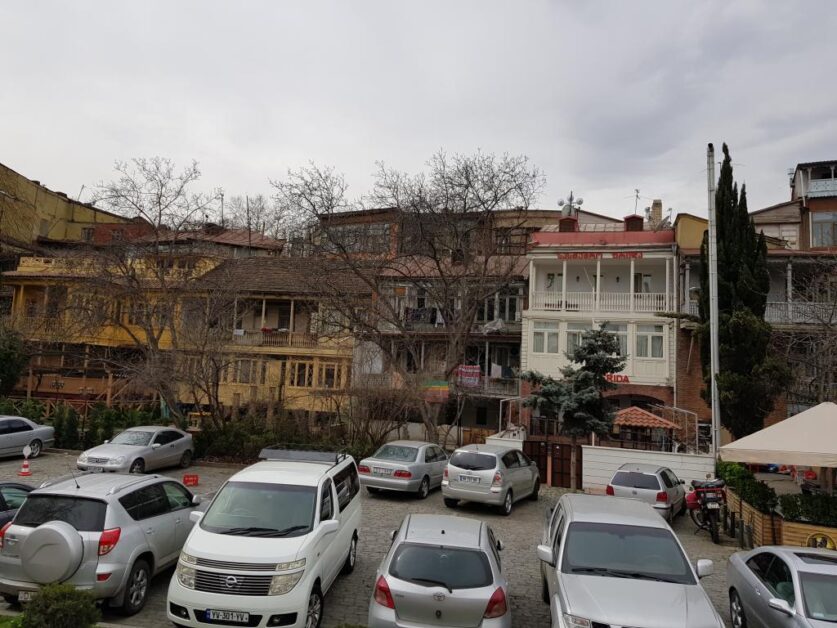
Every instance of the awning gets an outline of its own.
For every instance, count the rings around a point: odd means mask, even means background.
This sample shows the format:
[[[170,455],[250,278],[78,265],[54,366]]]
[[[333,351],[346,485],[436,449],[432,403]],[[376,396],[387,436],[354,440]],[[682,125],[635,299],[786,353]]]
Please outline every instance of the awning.
[[[837,403],[825,402],[819,405],[752,434],[721,447],[720,452],[722,460],[759,464],[775,463],[789,465],[828,467],[837,467]]]

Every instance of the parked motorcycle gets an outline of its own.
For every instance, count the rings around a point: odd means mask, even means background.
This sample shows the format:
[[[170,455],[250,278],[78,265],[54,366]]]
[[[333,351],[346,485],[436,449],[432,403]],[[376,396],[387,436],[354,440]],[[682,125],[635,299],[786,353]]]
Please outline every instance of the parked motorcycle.
[[[691,484],[693,489],[686,497],[687,508],[691,518],[698,528],[708,530],[714,543],[720,543],[721,509],[726,502],[725,482],[721,479],[703,481],[693,480]]]

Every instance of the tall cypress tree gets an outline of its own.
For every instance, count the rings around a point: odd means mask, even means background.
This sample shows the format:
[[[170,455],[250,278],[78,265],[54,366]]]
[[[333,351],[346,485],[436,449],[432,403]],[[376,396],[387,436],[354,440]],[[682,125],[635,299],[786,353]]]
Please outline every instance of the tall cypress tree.
[[[719,337],[719,373],[717,380],[721,410],[720,414],[721,424],[738,439],[762,428],[766,416],[772,411],[776,397],[783,391],[789,380],[789,369],[770,352],[771,326],[763,320],[770,283],[767,265],[767,249],[764,235],[757,233],[747,208],[746,186],[742,185],[740,193],[734,179],[729,147],[723,144],[724,157],[716,191],[716,204]],[[710,361],[708,248],[708,234],[704,234],[701,250],[701,286],[699,306],[702,324],[700,329],[702,362],[705,381],[703,398],[711,404]]]

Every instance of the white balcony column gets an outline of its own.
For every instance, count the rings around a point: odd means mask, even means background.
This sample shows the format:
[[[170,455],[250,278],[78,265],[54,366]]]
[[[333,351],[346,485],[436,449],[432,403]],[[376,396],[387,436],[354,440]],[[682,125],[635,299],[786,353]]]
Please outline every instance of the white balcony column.
[[[289,330],[289,337],[295,330],[294,326],[295,310],[295,301],[291,298],[290,305]]]
[[[597,258],[596,263],[596,271],[595,294],[595,311],[599,310],[600,303],[601,281],[601,258]]]
[[[529,282],[529,309],[535,308],[536,304],[535,296],[538,289],[536,281],[536,273],[535,269],[534,260],[530,259],[529,264],[529,270],[528,274]]]
[[[664,305],[664,309],[667,313],[669,311],[670,293],[670,268],[669,259],[664,259],[665,265],[665,290]]]
[[[684,277],[683,296],[684,312],[691,313],[691,293],[690,270],[690,261],[685,261]]]
[[[635,288],[634,283],[635,263],[635,259],[631,257],[630,262],[630,274],[629,278],[630,294],[630,312],[634,313],[635,309],[635,296],[634,292]]]
[[[563,259],[562,270],[562,294],[561,309],[566,311],[567,289],[567,272],[568,270],[567,265],[567,261]]]
[[[264,328],[266,324],[266,298],[262,298],[261,319],[261,328]]]

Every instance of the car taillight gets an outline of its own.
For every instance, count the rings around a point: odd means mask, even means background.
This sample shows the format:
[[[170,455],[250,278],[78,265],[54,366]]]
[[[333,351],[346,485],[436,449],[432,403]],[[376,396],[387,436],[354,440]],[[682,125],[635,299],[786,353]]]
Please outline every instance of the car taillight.
[[[501,486],[502,484],[503,479],[502,474],[498,471],[499,472],[495,472],[492,482],[492,486]]]
[[[2,549],[4,541],[5,535],[8,529],[12,524],[11,520],[10,522],[9,520],[0,530],[0,549]]]
[[[661,491],[657,493],[656,497],[656,501],[659,502],[668,502],[669,497],[666,491]]]
[[[98,547],[98,555],[101,556],[108,554],[117,544],[120,538],[121,532],[121,528],[114,528],[112,529],[104,530],[101,534]]]
[[[410,471],[402,470],[397,470],[393,473],[393,477],[398,478],[410,478],[412,477],[412,473]]]
[[[448,479],[449,475],[448,468],[446,467],[443,474],[444,479]]]
[[[394,609],[394,601],[389,587],[387,582],[383,576],[380,576],[376,582],[374,596],[375,602],[387,608]]]
[[[508,610],[505,593],[502,588],[497,588],[490,598],[484,614],[484,618],[497,618],[506,614]]]
[[[613,486],[609,484],[606,488],[606,494],[610,496],[614,496],[615,494]]]
[[[359,465],[358,468],[358,473],[361,474],[369,474],[370,472],[370,468],[366,465]]]

